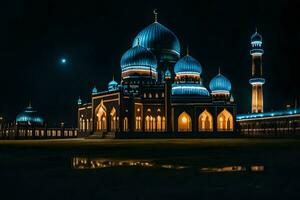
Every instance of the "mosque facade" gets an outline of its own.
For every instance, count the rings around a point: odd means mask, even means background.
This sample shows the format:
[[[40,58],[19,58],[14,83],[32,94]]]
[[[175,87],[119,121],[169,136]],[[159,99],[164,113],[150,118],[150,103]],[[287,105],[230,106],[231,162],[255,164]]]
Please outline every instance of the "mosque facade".
[[[107,90],[103,91],[98,91],[96,87],[92,89],[90,103],[83,103],[79,97],[78,102],[78,128],[80,132],[101,133],[117,133],[124,134],[128,132],[159,133],[202,133],[235,133],[236,109],[236,104],[231,91],[231,81],[220,72],[208,83],[203,83],[202,70],[206,69],[187,51],[184,56],[181,52],[181,48],[179,40],[173,32],[163,25],[158,22],[156,12],[154,22],[139,32],[133,40],[132,45],[123,55],[120,60],[121,78],[119,82],[113,79],[108,85]]]

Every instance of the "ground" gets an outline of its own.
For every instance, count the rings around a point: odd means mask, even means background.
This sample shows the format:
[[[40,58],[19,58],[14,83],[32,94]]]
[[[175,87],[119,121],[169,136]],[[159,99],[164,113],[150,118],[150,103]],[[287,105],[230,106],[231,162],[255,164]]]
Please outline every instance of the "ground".
[[[239,139],[178,139],[126,140],[86,140],[82,139],[60,140],[0,141],[0,181],[1,195],[11,199],[27,198],[36,199],[221,199],[300,199],[298,192],[300,175],[299,170],[300,164],[300,140],[294,139]],[[114,161],[124,161],[129,160],[150,162],[154,167],[145,167],[140,165],[132,166],[119,166],[96,169],[75,169],[73,164],[74,158],[85,158],[89,160],[95,160],[104,159]],[[259,170],[255,171],[257,165]]]

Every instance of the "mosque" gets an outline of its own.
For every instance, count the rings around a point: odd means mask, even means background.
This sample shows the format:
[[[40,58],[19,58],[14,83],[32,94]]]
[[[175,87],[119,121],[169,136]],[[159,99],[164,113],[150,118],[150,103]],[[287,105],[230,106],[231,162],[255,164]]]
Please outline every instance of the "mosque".
[[[203,81],[202,72],[205,68],[187,51],[185,55],[182,56],[180,42],[176,35],[166,27],[158,22],[157,13],[154,11],[155,17],[154,22],[139,32],[133,40],[132,45],[123,55],[120,60],[121,76],[120,83],[113,79],[109,84],[106,91],[98,91],[96,87],[91,90],[91,101],[88,103],[83,103],[79,97],[78,102],[78,128],[80,132],[99,133],[105,134],[110,133],[147,133],[152,134],[161,132],[174,133],[190,133],[188,132],[203,134],[207,133],[234,134],[236,127],[236,104],[231,93],[231,81],[220,72],[211,80],[207,87]]]

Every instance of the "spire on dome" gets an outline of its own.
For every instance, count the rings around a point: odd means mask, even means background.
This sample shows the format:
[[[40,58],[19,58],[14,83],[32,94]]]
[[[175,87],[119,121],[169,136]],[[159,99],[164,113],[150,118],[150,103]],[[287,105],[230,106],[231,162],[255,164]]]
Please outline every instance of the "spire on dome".
[[[218,70],[219,76],[221,73],[220,67],[219,66]]]
[[[154,16],[155,18],[155,22],[158,22],[158,13],[156,7],[153,11]]]
[[[187,45],[186,55],[188,56],[189,54],[189,46]]]

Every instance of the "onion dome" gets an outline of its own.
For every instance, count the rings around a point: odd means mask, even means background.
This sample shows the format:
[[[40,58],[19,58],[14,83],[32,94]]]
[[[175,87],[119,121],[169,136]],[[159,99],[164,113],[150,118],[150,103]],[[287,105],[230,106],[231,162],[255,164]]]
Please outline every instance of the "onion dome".
[[[231,89],[231,84],[229,80],[230,79],[228,79],[220,73],[218,75],[213,78],[210,82],[209,87],[212,92],[212,94],[229,94]]]
[[[170,70],[168,68],[165,72],[165,79],[171,79],[172,76]]]
[[[186,55],[186,56],[182,58],[175,64],[174,71],[176,75],[186,74],[199,75],[201,74],[202,70],[201,64],[195,59],[191,56],[190,55]]]
[[[118,89],[118,84],[113,78],[113,80],[109,82],[108,87],[108,91],[113,91]]]
[[[256,31],[251,37],[251,42],[262,42],[262,36]]]
[[[132,46],[134,47],[138,45],[138,40],[140,40],[140,45],[150,50],[156,55],[158,59],[166,61],[175,62],[177,61],[180,56],[180,44],[178,39],[176,35],[170,30],[163,25],[155,21],[155,22],[151,24],[145,28],[140,32],[138,34],[135,38]]]
[[[172,85],[172,95],[194,95],[209,96],[209,92],[208,91],[202,84],[184,83],[176,83]]]
[[[92,94],[97,94],[98,92],[97,88],[96,87],[95,85],[94,88],[92,90]]]
[[[123,79],[128,78],[146,76],[151,76],[156,75],[157,61],[155,55],[150,51],[140,45],[131,48],[125,52],[121,59],[120,65],[121,63],[122,77]]]
[[[16,119],[16,123],[19,125],[35,125],[42,126],[44,122],[43,118],[42,118],[38,115],[37,111],[32,108],[30,104],[29,106],[25,108],[23,112],[17,115]]]

